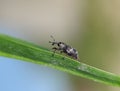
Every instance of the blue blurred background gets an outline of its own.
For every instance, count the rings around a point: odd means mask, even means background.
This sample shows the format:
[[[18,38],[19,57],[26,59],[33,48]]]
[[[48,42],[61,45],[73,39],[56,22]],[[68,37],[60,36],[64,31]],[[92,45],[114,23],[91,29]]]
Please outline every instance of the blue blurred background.
[[[120,40],[119,42],[120,36],[120,0],[98,0],[94,1],[86,0],[31,0],[27,1],[23,0],[0,0],[0,33],[6,34],[12,36],[28,41],[32,42],[36,44],[44,47],[50,49],[51,47],[48,42],[50,40],[50,35],[54,36],[56,40],[65,42],[73,46],[78,50],[81,61],[85,63],[105,70],[120,75],[119,67],[120,61]],[[54,69],[47,67],[31,63],[3,57],[0,57],[0,91],[120,91],[120,88],[106,85],[94,82],[90,80],[71,75]]]
[[[72,91],[70,85],[71,85],[69,81],[69,77],[65,74],[63,74],[63,73],[53,69],[38,65],[30,63],[23,62],[14,60],[15,59],[11,59],[0,57],[0,75],[1,73],[0,80],[0,91],[62,91]]]

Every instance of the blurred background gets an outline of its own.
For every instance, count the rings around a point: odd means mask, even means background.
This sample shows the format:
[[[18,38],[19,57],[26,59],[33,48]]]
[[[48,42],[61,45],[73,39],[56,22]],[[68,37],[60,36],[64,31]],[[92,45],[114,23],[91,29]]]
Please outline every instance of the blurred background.
[[[119,67],[120,61],[120,40],[119,42],[120,36],[120,0],[28,0],[30,1],[24,0],[0,0],[0,33],[10,35],[28,41],[32,42],[36,44],[44,47],[50,49],[51,47],[47,41],[51,40],[50,35],[54,36],[56,40],[65,42],[72,46],[78,50],[81,61],[85,63],[107,71],[120,75],[120,65]],[[0,91],[120,91],[120,88],[106,85],[99,83],[94,82],[90,80],[71,75],[54,69],[47,67],[26,62],[18,61],[14,59],[5,58],[0,56]]]

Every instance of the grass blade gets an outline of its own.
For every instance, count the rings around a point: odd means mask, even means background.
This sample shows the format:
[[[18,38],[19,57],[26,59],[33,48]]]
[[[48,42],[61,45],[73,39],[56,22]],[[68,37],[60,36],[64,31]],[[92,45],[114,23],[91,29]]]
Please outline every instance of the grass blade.
[[[120,76],[118,76],[112,73],[107,72],[102,70],[85,64],[69,58],[67,56],[63,61],[63,56],[58,54],[55,54],[55,57],[52,57],[52,52],[46,49],[39,46],[35,45],[31,43],[26,42],[22,40],[11,37],[4,35],[0,34],[0,56],[4,56],[6,57],[13,58],[25,61],[32,62],[38,64],[44,65],[58,69],[62,71],[68,72],[68,73],[72,74],[86,78],[93,80],[97,82],[105,83],[106,84],[116,86],[120,86]]]

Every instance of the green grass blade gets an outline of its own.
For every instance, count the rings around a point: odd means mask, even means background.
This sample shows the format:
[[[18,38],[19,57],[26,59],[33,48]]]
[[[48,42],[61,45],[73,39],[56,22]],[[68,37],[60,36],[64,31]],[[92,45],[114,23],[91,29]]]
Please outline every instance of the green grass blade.
[[[6,57],[13,58],[17,59],[31,62],[39,64],[44,65],[58,69],[62,71],[68,72],[68,73],[72,74],[86,78],[93,80],[97,82],[105,83],[106,84],[116,86],[120,86],[120,76],[118,76],[114,74],[107,72],[91,66],[85,64],[69,58],[67,56],[63,61],[63,56],[58,54],[55,54],[55,57],[52,57],[52,52],[46,49],[36,45],[20,40],[15,38],[0,34],[0,56],[4,56]]]

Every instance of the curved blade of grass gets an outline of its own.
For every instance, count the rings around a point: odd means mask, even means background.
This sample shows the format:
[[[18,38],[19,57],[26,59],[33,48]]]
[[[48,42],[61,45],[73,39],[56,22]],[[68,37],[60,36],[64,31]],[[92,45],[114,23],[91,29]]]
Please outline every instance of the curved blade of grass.
[[[63,71],[79,76],[93,80],[97,82],[99,82],[107,84],[116,86],[120,86],[120,76],[118,76],[114,74],[107,72],[91,66],[85,64],[69,58],[67,56],[63,61],[63,56],[58,54],[55,54],[55,57],[52,57],[52,52],[46,49],[30,43],[20,40],[15,38],[0,34],[0,56],[4,56],[6,57],[13,58],[17,59],[31,62],[35,63],[52,67],[59,70]]]

